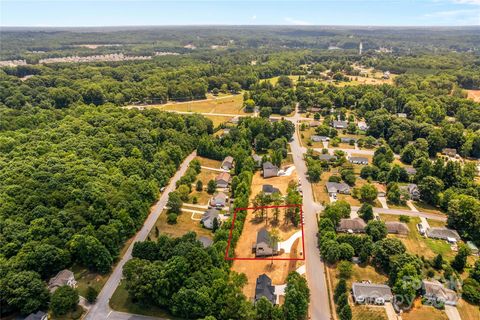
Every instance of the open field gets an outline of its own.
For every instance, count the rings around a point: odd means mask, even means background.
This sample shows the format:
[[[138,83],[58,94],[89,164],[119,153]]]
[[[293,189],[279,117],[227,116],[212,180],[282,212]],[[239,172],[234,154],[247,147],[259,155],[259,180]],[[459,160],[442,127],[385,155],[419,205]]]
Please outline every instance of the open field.
[[[471,304],[462,299],[460,299],[457,305],[457,309],[459,312],[462,319],[463,320],[476,319],[480,319],[480,307]]]
[[[328,204],[329,202],[329,197],[325,186],[328,181],[329,177],[334,174],[333,173],[329,171],[327,172],[323,172],[321,176],[321,180],[317,183],[312,183],[313,194],[316,201],[317,202],[324,204]]]
[[[444,213],[440,210],[422,201],[413,201],[414,206],[420,211],[423,212],[437,214],[444,215]]]
[[[480,90],[464,90],[467,92],[468,96],[468,98],[474,100],[472,101],[480,102]]]
[[[378,306],[353,305],[352,310],[352,319],[355,320],[387,320],[388,318],[385,310],[384,307]]]
[[[261,82],[269,81],[272,85],[276,85],[278,82],[279,76],[277,76],[275,77],[269,78],[261,80]],[[289,77],[295,85],[299,78],[299,77],[300,76],[289,75],[288,77]]]
[[[242,115],[246,113],[243,110],[243,96],[240,94],[236,95],[229,95],[221,97],[217,97],[210,95],[206,99],[202,100],[198,100],[183,102],[172,102],[161,105],[151,106],[159,109],[167,111],[193,112],[204,113],[217,113],[237,115],[239,114]]]
[[[194,159],[197,160],[200,162],[201,166],[204,166],[214,168],[220,168],[222,162],[220,161],[207,158],[199,156],[198,156]]]
[[[221,124],[226,123],[232,119],[232,117],[226,116],[208,115],[203,115],[207,118],[211,120],[212,120],[214,128],[219,126]]]
[[[311,136],[316,134],[315,129],[316,128],[306,128],[304,131],[300,131],[301,136],[300,137],[303,135],[303,139],[302,137],[301,140],[303,146],[315,148],[323,148],[323,143],[321,142],[314,142],[310,140],[310,138]]]
[[[180,237],[189,232],[192,231],[196,232],[197,236],[206,236],[212,238],[212,233],[210,230],[206,229],[201,226],[199,221],[191,219],[192,213],[190,212],[183,212],[177,216],[177,224],[167,224],[167,213],[165,209],[159,217],[154,227],[149,234],[149,238],[156,241],[156,228],[158,228],[159,234],[165,234],[172,237]],[[197,218],[201,215],[197,215],[196,214]]]
[[[389,237],[396,237],[402,241],[406,247],[408,252],[414,254],[430,259],[434,258],[438,254],[442,254],[445,259],[449,260],[454,257],[454,253],[451,249],[449,244],[446,241],[426,238],[420,235],[415,227],[421,220],[417,217],[411,217],[410,220],[407,224],[410,230],[408,236],[394,235],[389,235]],[[395,215],[379,214],[383,221],[399,221],[399,216]]]
[[[196,179],[192,185],[192,192],[190,193],[188,203],[192,203],[195,196],[199,205],[207,205],[209,200],[213,196],[207,193],[207,188],[208,182],[216,177],[220,172],[215,171],[203,168],[202,168],[200,173],[198,174]],[[203,184],[203,191],[196,191],[196,183],[199,179]],[[211,163],[212,165],[215,163]]]
[[[446,313],[442,310],[437,309],[431,306],[426,306],[421,304],[421,299],[416,299],[412,308],[412,309],[406,312],[402,313],[402,320],[417,320],[421,319],[436,320],[448,320]]]

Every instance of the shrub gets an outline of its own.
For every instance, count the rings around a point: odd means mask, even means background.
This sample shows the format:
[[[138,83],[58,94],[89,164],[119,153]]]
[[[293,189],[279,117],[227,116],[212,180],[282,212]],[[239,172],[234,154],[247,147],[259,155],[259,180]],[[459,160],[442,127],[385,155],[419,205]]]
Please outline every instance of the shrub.
[[[94,288],[92,286],[88,286],[86,294],[86,298],[89,303],[94,303],[96,300],[98,295],[98,291]]]
[[[60,286],[52,295],[50,305],[51,310],[54,315],[63,315],[70,311],[75,309],[79,301],[79,296],[76,290],[68,286]]]
[[[338,264],[339,276],[340,278],[344,279],[348,279],[351,277],[352,273],[352,263],[349,261],[342,261]]]
[[[409,216],[401,215],[400,214],[399,221],[401,222],[408,223],[410,222],[410,218]]]
[[[172,212],[168,214],[167,219],[167,223],[170,224],[175,224],[177,223],[177,219],[178,215],[175,213]]]

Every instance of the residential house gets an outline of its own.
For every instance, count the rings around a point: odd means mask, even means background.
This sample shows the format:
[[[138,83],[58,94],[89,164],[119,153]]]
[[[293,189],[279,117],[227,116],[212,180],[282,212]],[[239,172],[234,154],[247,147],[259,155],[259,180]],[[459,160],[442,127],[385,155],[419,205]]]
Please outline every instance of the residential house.
[[[230,129],[229,128],[225,128],[225,130],[224,128],[221,134],[221,137],[225,137],[226,136],[230,133]]]
[[[309,111],[312,113],[317,113],[321,111],[321,108],[317,107],[311,107]]]
[[[320,160],[329,161],[333,161],[337,159],[338,158],[334,155],[326,154],[322,154],[318,156],[319,161]]]
[[[384,222],[387,229],[388,233],[395,234],[406,235],[409,233],[409,229],[407,225],[405,223],[392,221]]]
[[[447,156],[450,157],[456,157],[457,155],[457,150],[453,148],[445,148],[443,149],[442,150],[442,154]]]
[[[27,316],[24,320],[47,320],[48,318],[48,317],[47,313],[40,311],[35,312],[37,313],[32,313]]]
[[[258,167],[258,168],[262,167],[262,157],[257,154],[253,154],[252,157],[256,167]]]
[[[416,174],[417,170],[415,168],[411,167],[405,167],[405,170],[409,176],[412,176]]]
[[[76,288],[77,282],[75,279],[74,274],[73,272],[67,269],[65,269],[58,272],[57,275],[49,280],[48,287],[49,291],[52,293],[57,289],[62,286],[68,285],[69,286],[73,288]]]
[[[274,306],[276,304],[276,300],[275,289],[273,285],[272,284],[272,280],[265,274],[263,274],[258,277],[256,281],[255,294],[254,301],[256,302],[263,297],[267,298]]]
[[[263,163],[263,176],[264,178],[275,177],[278,175],[279,168],[271,163],[271,162],[268,161]]]
[[[210,206],[213,207],[223,207],[226,205],[228,198],[228,197],[225,193],[221,192],[219,192],[211,198],[210,202]]]
[[[356,233],[364,233],[367,225],[363,219],[359,218],[348,218],[344,219],[340,219],[339,226],[335,229],[339,232]]]
[[[415,200],[419,200],[420,198],[420,192],[417,185],[415,184],[407,184],[409,185],[401,186],[400,185],[400,190],[408,194],[410,199]]]
[[[318,121],[311,121],[309,124],[310,127],[316,127],[320,126],[321,123]]]
[[[214,224],[214,220],[217,219],[217,222],[219,226],[221,221],[220,218],[218,209],[212,208],[204,212],[204,213],[201,219],[201,223],[205,228],[209,229],[213,229]]]
[[[369,161],[368,158],[364,157],[358,157],[352,156],[348,159],[350,163],[355,164],[368,165]]]
[[[269,256],[276,255],[278,252],[278,244],[273,244],[269,233],[265,228],[263,228],[258,231],[256,243],[252,246],[252,252],[256,254],[254,255],[257,257]]]
[[[232,169],[234,164],[234,160],[233,157],[229,156],[227,156],[223,161],[221,165],[221,168],[228,171]]]
[[[377,196],[380,197],[385,197],[387,192],[386,189],[385,185],[378,183],[373,183],[377,190]]]
[[[390,77],[390,72],[388,71],[386,71],[384,72],[382,77],[384,78],[382,79],[389,79]]]
[[[393,295],[390,287],[386,285],[382,284],[378,284],[354,282],[352,285],[352,294],[355,302],[359,304],[373,304],[382,305],[386,302],[392,301]]]
[[[359,129],[360,130],[364,131],[368,130],[369,126],[367,125],[365,121],[358,121],[357,125]]]
[[[326,142],[330,140],[330,138],[325,136],[314,135],[313,134],[310,138],[311,141],[316,142]]]
[[[447,227],[432,227],[428,229],[427,228],[426,233],[427,237],[437,239],[447,240],[449,242],[454,243],[461,239],[460,238],[460,237],[456,230],[445,228]]]
[[[239,120],[239,116],[236,116],[231,119],[230,120],[231,123],[236,125],[238,124],[240,119]]]
[[[355,142],[356,144],[357,140],[356,138],[348,137],[341,137],[340,140],[342,143],[348,143],[348,144],[352,142],[352,140],[354,144]]]
[[[264,184],[262,187],[262,190],[266,195],[270,195],[274,193],[280,193],[279,189],[272,186],[273,185],[268,184]]]
[[[350,188],[347,184],[342,182],[343,183],[331,182],[327,182],[326,185],[327,191],[330,197],[338,193],[345,194],[350,194]]]
[[[332,127],[336,128],[337,129],[346,129],[348,127],[348,123],[347,121],[343,121],[336,120],[332,121]]]
[[[407,114],[405,113],[397,113],[397,117],[402,118],[407,118]]]
[[[442,304],[456,306],[458,299],[458,297],[455,291],[444,287],[443,284],[436,280],[422,280],[422,288],[423,296],[429,304],[436,305]]]
[[[219,188],[227,188],[231,180],[231,175],[227,172],[223,172],[218,175],[217,175],[215,179],[216,185]]]

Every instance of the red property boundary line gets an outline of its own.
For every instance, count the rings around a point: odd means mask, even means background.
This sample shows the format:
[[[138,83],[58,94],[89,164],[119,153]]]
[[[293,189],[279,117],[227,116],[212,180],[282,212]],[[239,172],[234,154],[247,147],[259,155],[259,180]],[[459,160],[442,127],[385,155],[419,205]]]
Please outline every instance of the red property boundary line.
[[[303,216],[303,212],[302,205],[298,205],[292,204],[293,205],[269,206],[250,207],[242,208],[235,208],[234,212],[227,245],[225,255],[225,260],[231,261],[235,260],[254,261],[264,260],[271,261],[305,261],[305,244],[304,233]],[[257,258],[258,257],[251,258],[233,257],[229,257],[229,251],[231,244],[234,226],[236,219],[238,210],[239,211],[256,210],[260,209],[283,208],[291,208],[294,207],[300,207],[300,221],[302,236],[302,251],[303,253],[302,258],[277,258],[273,257]]]

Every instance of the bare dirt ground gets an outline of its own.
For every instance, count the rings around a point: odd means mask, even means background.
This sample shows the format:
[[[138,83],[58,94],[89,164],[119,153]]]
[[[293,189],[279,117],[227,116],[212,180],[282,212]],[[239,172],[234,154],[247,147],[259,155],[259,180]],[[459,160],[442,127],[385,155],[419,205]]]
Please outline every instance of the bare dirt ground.
[[[470,99],[474,100],[476,102],[480,102],[480,90],[464,90],[467,91],[468,95],[467,97]]]

